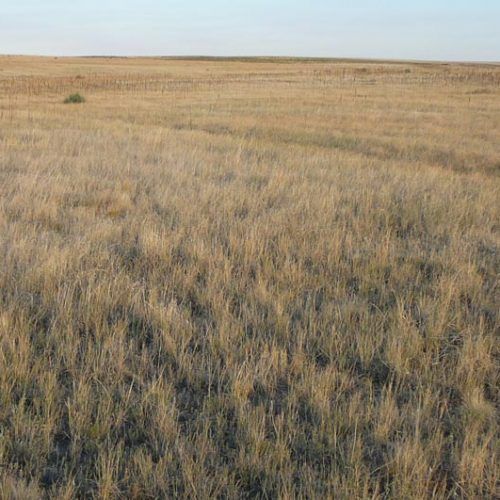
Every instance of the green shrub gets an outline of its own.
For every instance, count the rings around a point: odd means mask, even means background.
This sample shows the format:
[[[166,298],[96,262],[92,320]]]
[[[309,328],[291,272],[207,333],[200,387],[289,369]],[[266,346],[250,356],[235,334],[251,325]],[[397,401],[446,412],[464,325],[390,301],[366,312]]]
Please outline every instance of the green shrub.
[[[76,94],[72,94],[65,99],[64,102],[65,103],[83,103],[85,102],[85,98],[78,93],[74,93]]]

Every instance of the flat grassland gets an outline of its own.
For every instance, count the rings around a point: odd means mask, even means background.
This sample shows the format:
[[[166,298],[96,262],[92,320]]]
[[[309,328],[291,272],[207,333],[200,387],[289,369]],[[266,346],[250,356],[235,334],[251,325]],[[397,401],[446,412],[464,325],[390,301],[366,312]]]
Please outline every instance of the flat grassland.
[[[211,60],[0,57],[0,498],[7,498],[377,498],[493,498],[497,493],[498,397],[500,118],[500,65],[428,64],[306,60]],[[64,98],[77,91],[87,99],[84,104],[63,104]]]

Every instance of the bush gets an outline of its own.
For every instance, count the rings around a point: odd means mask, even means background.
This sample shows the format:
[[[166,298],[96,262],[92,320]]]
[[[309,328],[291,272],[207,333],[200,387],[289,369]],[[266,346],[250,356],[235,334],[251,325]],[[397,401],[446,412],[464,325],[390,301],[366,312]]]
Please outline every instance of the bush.
[[[65,99],[64,102],[65,103],[83,103],[85,102],[85,98],[78,93],[74,93],[76,94],[72,94]]]

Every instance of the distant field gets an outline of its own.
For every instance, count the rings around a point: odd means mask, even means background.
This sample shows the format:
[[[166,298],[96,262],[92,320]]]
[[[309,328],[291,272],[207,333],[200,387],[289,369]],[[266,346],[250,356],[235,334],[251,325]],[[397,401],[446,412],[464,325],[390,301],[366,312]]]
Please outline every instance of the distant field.
[[[0,57],[0,498],[365,498],[495,498],[498,482],[500,203],[500,66],[305,60],[234,60]],[[86,103],[63,104],[65,97],[80,92]]]

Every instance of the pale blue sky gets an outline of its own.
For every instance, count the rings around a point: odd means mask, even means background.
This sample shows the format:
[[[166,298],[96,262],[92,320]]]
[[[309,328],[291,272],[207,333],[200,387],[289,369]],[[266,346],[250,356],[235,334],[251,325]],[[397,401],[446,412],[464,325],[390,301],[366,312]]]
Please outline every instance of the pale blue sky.
[[[469,60],[500,61],[500,0],[355,0],[87,0],[83,2],[55,0],[0,0],[0,54],[89,55],[276,55],[423,59],[428,60]]]

